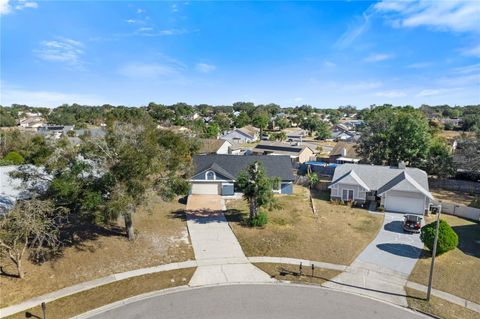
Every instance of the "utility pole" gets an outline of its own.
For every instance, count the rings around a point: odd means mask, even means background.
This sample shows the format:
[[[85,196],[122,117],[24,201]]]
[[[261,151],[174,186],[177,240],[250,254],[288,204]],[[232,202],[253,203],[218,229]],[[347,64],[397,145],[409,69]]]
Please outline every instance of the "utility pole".
[[[430,301],[431,295],[432,283],[433,277],[434,265],[437,247],[439,229],[439,225],[441,209],[440,205],[436,207],[438,207],[436,223],[434,243],[432,253],[432,258],[430,270],[428,287],[427,294],[427,301]]]

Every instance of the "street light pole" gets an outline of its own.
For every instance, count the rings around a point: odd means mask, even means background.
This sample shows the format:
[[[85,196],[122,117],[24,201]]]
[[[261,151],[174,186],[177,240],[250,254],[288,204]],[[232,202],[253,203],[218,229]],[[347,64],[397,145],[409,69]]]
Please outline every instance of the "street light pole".
[[[431,295],[432,283],[433,277],[434,265],[437,247],[439,228],[439,223],[440,219],[441,207],[438,207],[435,231],[434,243],[432,251],[432,258],[430,270],[428,287],[427,292],[427,301],[430,301]]]

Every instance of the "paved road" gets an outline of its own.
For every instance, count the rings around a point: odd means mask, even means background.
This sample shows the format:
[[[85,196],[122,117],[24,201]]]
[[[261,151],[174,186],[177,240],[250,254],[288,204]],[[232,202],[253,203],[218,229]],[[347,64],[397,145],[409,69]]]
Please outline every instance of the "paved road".
[[[342,273],[331,281],[324,284],[324,286],[353,292],[370,296],[404,306],[407,306],[406,293],[404,287],[409,275],[413,269],[421,252],[423,246],[418,234],[414,234],[404,233],[402,228],[403,214],[386,212],[383,226],[379,233],[376,237],[364,250],[350,266],[350,271]]]
[[[220,286],[192,289],[152,297],[121,306],[117,308],[95,315],[89,318],[116,319],[166,318],[173,319],[187,318],[204,319],[228,318],[230,319],[267,318],[284,319],[288,318],[343,319],[349,318],[362,319],[375,319],[379,318],[400,319],[411,319],[430,318],[400,307],[355,295],[318,287],[273,284],[255,285],[248,285],[236,285]]]

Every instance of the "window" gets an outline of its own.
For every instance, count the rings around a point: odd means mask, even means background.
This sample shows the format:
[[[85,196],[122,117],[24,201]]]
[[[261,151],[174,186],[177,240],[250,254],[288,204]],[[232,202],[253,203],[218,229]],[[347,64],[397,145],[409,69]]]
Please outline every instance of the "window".
[[[343,189],[342,192],[342,200],[346,201],[353,200],[353,190],[345,189]]]
[[[215,176],[216,177],[214,172],[212,171],[207,171],[206,174],[206,180],[215,180]]]

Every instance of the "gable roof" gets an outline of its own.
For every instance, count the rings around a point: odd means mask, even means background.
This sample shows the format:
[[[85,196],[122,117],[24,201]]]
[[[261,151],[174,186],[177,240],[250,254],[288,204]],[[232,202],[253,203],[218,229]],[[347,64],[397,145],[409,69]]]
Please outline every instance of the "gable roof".
[[[226,177],[234,178],[238,177],[239,173],[243,170],[250,164],[256,161],[262,162],[269,177],[278,177],[284,181],[292,181],[294,180],[292,163],[289,156],[249,155],[216,155],[197,155],[193,157],[194,171],[194,176],[209,169],[211,169]]]
[[[227,143],[232,144],[226,140],[220,139],[202,139],[200,140],[201,146],[199,152],[199,154],[206,154],[215,153],[225,144],[223,143]]]
[[[356,151],[356,145],[358,145],[354,143],[342,142],[337,142],[337,143],[332,150],[329,155],[332,156],[338,155],[343,156],[342,151],[345,147],[346,153],[345,157],[352,158],[359,158],[359,157]]]
[[[257,145],[253,149],[253,151],[268,152],[272,152],[276,154],[288,155],[293,156],[297,156],[301,154],[307,148],[314,152],[308,145],[291,145],[287,143],[263,142]]]
[[[420,192],[430,198],[433,198],[429,190],[427,175],[425,171],[415,168],[408,168],[402,169],[395,167],[371,165],[359,164],[343,164],[337,166],[335,170],[331,186],[339,182],[343,182],[343,178],[353,173],[371,190],[376,190],[379,196],[389,190],[394,190],[414,192]],[[360,181],[358,184],[364,187]],[[352,182],[352,178],[348,181]]]
[[[352,170],[333,182],[332,184],[334,184],[341,181],[343,183],[341,184],[355,185],[359,185],[367,191],[370,191],[370,189],[366,183]]]
[[[258,134],[260,130],[257,128],[251,125],[248,125],[238,129],[236,130],[239,131],[253,138],[254,138],[256,134]]]

